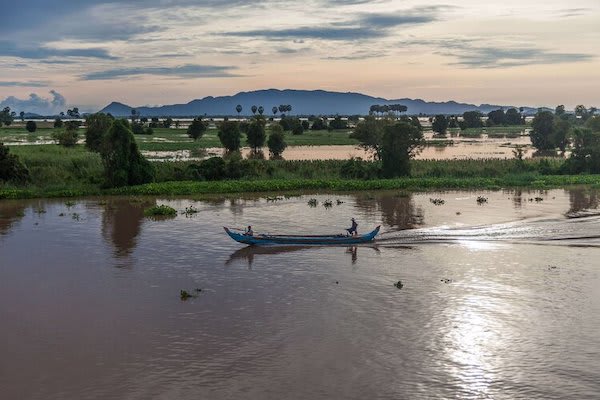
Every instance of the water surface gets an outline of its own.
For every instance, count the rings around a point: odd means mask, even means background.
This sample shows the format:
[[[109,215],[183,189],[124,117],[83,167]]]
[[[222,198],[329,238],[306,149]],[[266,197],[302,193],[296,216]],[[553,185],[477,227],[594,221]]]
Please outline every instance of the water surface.
[[[0,394],[2,398],[45,399],[148,399],[222,399],[507,398],[597,398],[600,392],[600,272],[599,192],[577,188],[551,191],[435,192],[410,195],[399,192],[316,195],[274,198],[258,197],[207,200],[148,198],[83,199],[70,206],[60,200],[0,201]],[[363,232],[381,224],[384,232],[374,245],[354,247],[246,248],[228,239],[221,227],[253,225],[255,232],[342,232],[353,215]],[[143,209],[154,204],[168,204],[181,211],[191,205],[200,212],[165,220],[145,219]],[[181,302],[179,290],[203,289],[196,298]],[[319,201],[317,208],[306,204],[311,197]],[[327,198],[334,203],[330,209],[322,206]],[[430,199],[444,199],[444,205],[435,205]],[[488,199],[480,205],[476,202],[479,195]],[[393,286],[401,279],[402,290]]]

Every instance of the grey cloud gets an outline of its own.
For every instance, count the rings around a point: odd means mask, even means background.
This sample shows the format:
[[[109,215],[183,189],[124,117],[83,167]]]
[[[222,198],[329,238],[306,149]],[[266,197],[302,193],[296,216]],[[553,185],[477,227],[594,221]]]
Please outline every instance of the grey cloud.
[[[42,46],[28,46],[20,47],[8,41],[0,41],[0,57],[13,57],[29,59],[44,59],[52,57],[69,57],[92,58],[114,60],[118,58],[109,54],[108,50],[101,48],[82,48],[60,49]]]
[[[13,110],[18,112],[22,111],[35,113],[43,115],[50,115],[64,110],[66,103],[65,98],[59,93],[54,90],[51,90],[52,99],[42,97],[35,93],[31,93],[27,99],[20,99],[14,96],[10,96],[1,101],[0,102],[0,108],[9,107]]]
[[[48,86],[48,82],[42,81],[0,81],[0,87],[46,87]]]
[[[588,14],[588,13],[593,10],[586,8],[571,8],[573,9],[568,9],[562,10],[558,13],[558,17],[563,18],[568,18],[580,16]]]
[[[403,26],[431,23],[437,20],[437,13],[446,6],[432,6],[428,7],[422,7],[390,13],[369,13],[363,14],[351,20],[330,23],[328,26],[307,26],[277,29],[258,29],[223,33],[227,36],[252,37],[258,37],[276,39],[291,39],[295,41],[307,39],[316,39],[336,41],[349,41],[380,38],[389,36],[391,29]]]
[[[233,66],[224,66],[202,65],[189,64],[187,65],[172,67],[140,67],[122,68],[93,72],[85,74],[81,78],[87,80],[106,80],[118,78],[142,75],[152,75],[178,77],[195,78],[224,77],[233,77],[240,76],[230,72],[237,68]]]

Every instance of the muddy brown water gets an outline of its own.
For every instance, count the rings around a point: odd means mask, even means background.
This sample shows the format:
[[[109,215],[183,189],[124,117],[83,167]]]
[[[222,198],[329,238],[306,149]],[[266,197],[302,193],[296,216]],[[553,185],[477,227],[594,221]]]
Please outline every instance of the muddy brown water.
[[[0,201],[0,398],[5,399],[225,399],[514,398],[576,399],[597,398],[600,392],[600,191],[576,188],[546,191],[461,191],[406,194],[398,192],[304,195],[276,200],[259,197],[202,200],[151,198],[80,199],[70,207],[60,200]],[[373,245],[353,247],[248,248],[230,240],[221,227],[253,225],[255,232],[342,232],[354,215],[362,233],[382,224],[382,234]],[[143,209],[154,204],[167,204],[181,211],[192,205],[199,213],[156,221],[143,216]],[[202,289],[197,298],[180,301],[180,289],[193,290]],[[307,204],[312,197],[319,201],[315,208]],[[327,198],[333,202],[331,209],[322,206]],[[442,199],[437,206],[429,199]],[[478,196],[488,200],[478,205]],[[401,279],[401,290],[393,285]]]

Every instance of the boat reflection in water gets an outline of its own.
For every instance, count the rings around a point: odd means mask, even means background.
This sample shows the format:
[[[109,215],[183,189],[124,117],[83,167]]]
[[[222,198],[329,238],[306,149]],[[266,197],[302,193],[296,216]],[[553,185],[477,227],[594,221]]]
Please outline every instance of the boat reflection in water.
[[[246,260],[249,269],[251,269],[256,255],[262,255],[266,256],[271,255],[280,255],[289,253],[309,251],[323,248],[323,246],[247,246],[232,253],[226,261],[224,265],[228,266],[240,260]],[[378,253],[381,252],[377,246],[372,245],[370,246],[352,246],[348,247],[344,246],[328,246],[328,248],[336,249],[345,249],[345,253],[350,255],[353,265],[358,261],[358,247],[371,249]]]

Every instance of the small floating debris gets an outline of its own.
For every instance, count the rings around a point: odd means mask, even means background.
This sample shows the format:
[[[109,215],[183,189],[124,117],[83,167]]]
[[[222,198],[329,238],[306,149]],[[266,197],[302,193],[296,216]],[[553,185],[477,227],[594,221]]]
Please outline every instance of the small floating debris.
[[[461,215],[462,214],[459,210],[458,212],[457,210],[456,215]]]
[[[536,197],[534,200],[537,202],[542,202],[544,199],[540,197]]]
[[[187,215],[185,216],[190,217],[193,215],[199,213],[199,210],[194,207],[192,206],[194,205],[189,205],[191,206],[186,207],[182,214]]]
[[[338,206],[344,203],[345,202],[339,199],[336,199],[336,203]]]
[[[199,296],[196,294],[191,293],[186,290],[180,290],[180,299],[183,301],[185,301],[191,298],[195,298]],[[201,291],[201,289],[195,289],[194,291],[197,293]]]
[[[339,281],[335,281],[336,284],[339,284]]]
[[[323,206],[328,209],[329,207],[330,209],[333,205],[333,202],[330,200],[328,199],[323,202]]]
[[[38,208],[35,210],[35,214],[36,212],[39,216],[41,214],[45,214],[46,212],[46,210],[42,208]]]
[[[318,203],[317,199],[312,198],[308,201],[308,205],[311,207],[315,207],[319,204]]]
[[[447,278],[444,278],[440,280],[442,282],[448,284],[452,282],[452,280]]]
[[[478,196],[476,201],[477,201],[478,204],[481,205],[488,202],[488,198],[482,196]]]
[[[279,196],[271,197],[267,196],[266,199],[267,202],[274,202],[284,200],[284,197]]]
[[[557,266],[551,265],[549,267],[548,265],[548,270],[554,270],[558,268]]]
[[[61,212],[58,216],[60,217],[64,217],[65,215],[66,214]]]
[[[402,289],[404,285],[403,284],[401,280],[397,281],[399,282],[394,283],[394,286],[398,289]]]
[[[445,200],[437,198],[430,198],[429,201],[433,204],[437,206],[441,206],[441,205],[445,204]]]
[[[73,220],[79,221],[80,219],[80,215],[77,213],[72,213],[72,215],[71,215]]]
[[[75,206],[76,203],[72,201],[67,201],[66,200],[65,205],[67,208],[71,208],[71,207]]]

